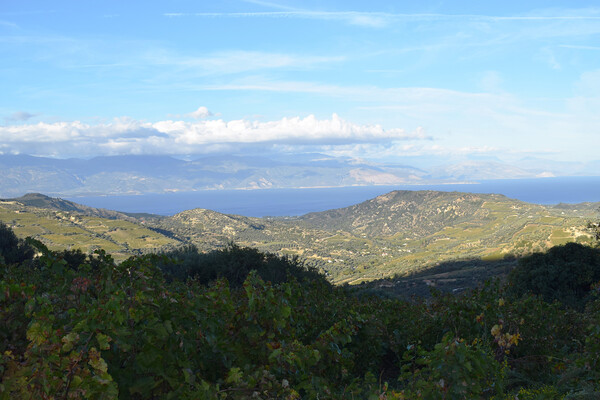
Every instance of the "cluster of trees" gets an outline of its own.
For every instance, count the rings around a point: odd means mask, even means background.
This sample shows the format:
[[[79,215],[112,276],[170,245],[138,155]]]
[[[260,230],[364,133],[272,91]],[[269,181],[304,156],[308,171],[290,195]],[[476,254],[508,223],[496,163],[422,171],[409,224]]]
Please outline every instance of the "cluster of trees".
[[[33,248],[26,243],[25,240],[18,238],[8,226],[1,222],[0,223],[0,264],[20,264],[33,258],[34,252]]]
[[[307,267],[296,257],[282,257],[269,253],[264,253],[252,248],[242,248],[232,243],[227,248],[202,254],[193,244],[160,254],[163,256],[157,264],[166,280],[170,282],[175,279],[182,281],[192,278],[197,282],[203,284],[208,284],[224,277],[230,286],[236,288],[241,287],[251,271],[255,271],[260,278],[275,284],[282,283],[292,279],[303,281],[319,281],[326,282],[324,277],[314,268]]]
[[[429,300],[409,302],[366,295],[358,296],[353,288],[333,286],[297,261],[236,247],[203,255],[191,247],[169,254],[132,257],[118,265],[102,250],[89,256],[76,252],[51,252],[39,243],[10,240],[0,250],[3,259],[0,270],[0,399],[301,399],[527,399],[596,398],[600,389],[600,301],[594,295],[600,268],[598,250],[571,244],[548,254],[525,259],[511,276],[508,285],[490,284],[460,296],[436,294]],[[546,288],[564,268],[572,268],[560,285]],[[527,273],[539,267],[540,279],[529,279]],[[13,234],[7,227],[0,227],[2,236]]]

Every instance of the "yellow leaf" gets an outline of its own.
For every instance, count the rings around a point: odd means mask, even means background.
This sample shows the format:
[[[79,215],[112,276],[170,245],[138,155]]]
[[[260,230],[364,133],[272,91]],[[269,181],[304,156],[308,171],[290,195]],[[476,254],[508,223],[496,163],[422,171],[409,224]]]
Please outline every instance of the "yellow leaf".
[[[99,359],[90,359],[89,363],[95,370],[100,371],[104,373],[106,373],[108,368],[107,363],[101,358],[97,358]]]
[[[491,329],[491,334],[495,337],[499,335],[501,330],[501,326],[500,326],[496,324]]]

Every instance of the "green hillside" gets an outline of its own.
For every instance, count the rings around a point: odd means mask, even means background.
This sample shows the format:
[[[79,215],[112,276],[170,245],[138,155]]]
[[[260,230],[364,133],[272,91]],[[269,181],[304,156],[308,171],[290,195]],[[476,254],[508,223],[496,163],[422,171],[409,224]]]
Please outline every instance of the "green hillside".
[[[226,215],[202,209],[190,210],[156,222],[163,228],[176,233],[204,249],[225,245],[229,241],[263,250],[302,257],[310,265],[320,268],[336,283],[357,283],[399,274],[410,274],[446,261],[478,259],[493,261],[547,249],[555,245],[569,242],[590,243],[593,238],[585,225],[597,217],[597,204],[542,206],[514,200],[501,195],[426,191],[396,191],[350,207],[310,214],[293,218],[250,218]]]
[[[40,195],[28,195],[21,198],[0,202],[0,218],[22,236],[32,236],[57,249],[77,247],[87,251],[100,246],[122,258],[129,254],[167,248],[183,243],[195,244],[202,252],[225,247],[231,242],[281,255],[298,256],[309,266],[319,268],[332,282],[354,284],[398,275],[407,276],[447,262],[477,260],[493,262],[546,250],[553,246],[570,242],[591,243],[592,235],[587,228],[588,221],[597,219],[598,203],[592,203],[546,206],[532,204],[510,199],[502,195],[428,191],[395,191],[350,207],[286,218],[253,218],[225,214],[203,209],[188,210],[169,217],[146,214],[138,215],[95,209]]]
[[[53,250],[80,249],[86,253],[101,248],[112,254],[116,259],[121,260],[126,258],[133,254],[140,254],[170,248],[179,244],[179,241],[152,230],[145,226],[135,219],[114,211],[94,209],[59,199],[55,199],[40,195],[29,195],[22,198],[0,201],[0,221],[12,228],[19,237],[31,237],[39,240]]]

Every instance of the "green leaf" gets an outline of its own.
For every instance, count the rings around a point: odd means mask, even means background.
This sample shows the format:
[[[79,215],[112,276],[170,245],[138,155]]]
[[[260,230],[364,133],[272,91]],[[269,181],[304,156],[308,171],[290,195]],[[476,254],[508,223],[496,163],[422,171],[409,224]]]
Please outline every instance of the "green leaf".
[[[70,333],[62,337],[61,340],[63,342],[62,351],[64,352],[68,352],[72,350],[74,346],[74,343],[79,339],[79,335],[78,334],[74,332],[70,332]]]
[[[194,382],[195,377],[191,369],[187,368],[186,367],[183,371],[185,382],[189,384],[193,384]]]
[[[100,354],[95,348],[91,348],[89,354],[90,352],[90,360],[88,361],[89,365],[93,367],[96,371],[99,371],[103,373],[106,373],[108,369],[108,366],[106,362],[101,358]]]
[[[83,380],[80,376],[76,375],[74,375],[71,384],[72,389],[73,388],[77,388],[82,385]]]
[[[234,367],[229,370],[228,375],[226,379],[226,382],[232,384],[236,384],[242,380],[243,374],[240,369],[241,368],[235,367]]]
[[[39,346],[46,341],[47,335],[47,327],[38,322],[33,322],[27,331],[26,335],[28,340]]]
[[[129,392],[132,394],[138,393],[144,397],[151,392],[152,388],[156,385],[154,378],[150,376],[145,376],[147,377],[142,377],[136,380],[129,388]]]
[[[164,323],[166,329],[169,334],[173,334],[173,329],[172,324],[170,320],[166,320]]]
[[[96,336],[99,346],[101,350],[108,350],[110,347],[109,343],[112,339],[108,336],[101,333],[98,333]]]

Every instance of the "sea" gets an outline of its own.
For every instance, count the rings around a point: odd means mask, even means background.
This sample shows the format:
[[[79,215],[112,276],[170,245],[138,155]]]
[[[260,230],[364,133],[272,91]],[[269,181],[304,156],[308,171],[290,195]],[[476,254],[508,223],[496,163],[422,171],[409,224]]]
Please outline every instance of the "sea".
[[[162,215],[173,215],[182,211],[197,208],[204,208],[224,213],[255,217],[268,217],[297,216],[312,212],[345,207],[359,203],[394,190],[428,190],[502,194],[508,197],[531,203],[549,205],[563,203],[600,202],[600,176],[592,177],[564,177],[525,179],[486,180],[473,183],[377,186],[362,186],[319,188],[280,189],[230,190],[207,190],[159,194],[92,196],[67,197],[67,199],[88,206],[133,213],[148,213]]]

